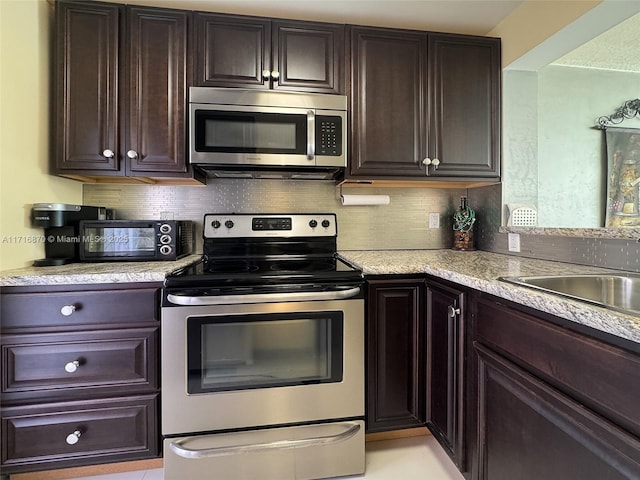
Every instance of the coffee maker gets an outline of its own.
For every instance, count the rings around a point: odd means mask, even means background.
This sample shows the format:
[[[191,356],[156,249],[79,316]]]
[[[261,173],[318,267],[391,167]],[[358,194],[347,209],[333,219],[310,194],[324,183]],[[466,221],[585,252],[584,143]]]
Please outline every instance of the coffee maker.
[[[33,266],[47,266],[62,265],[79,261],[79,221],[84,220],[107,220],[107,209],[103,207],[50,203],[38,203],[32,205],[31,214],[31,222],[33,227],[44,227],[45,258],[33,261]]]

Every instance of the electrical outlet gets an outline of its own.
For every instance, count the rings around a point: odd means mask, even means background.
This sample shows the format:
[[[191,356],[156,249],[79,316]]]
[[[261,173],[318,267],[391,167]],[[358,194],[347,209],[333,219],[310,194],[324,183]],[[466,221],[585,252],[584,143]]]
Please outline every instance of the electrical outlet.
[[[429,228],[431,229],[435,229],[440,228],[440,214],[436,212],[430,212],[429,215]]]
[[[508,233],[508,250],[512,252],[520,252],[520,235],[516,233]]]

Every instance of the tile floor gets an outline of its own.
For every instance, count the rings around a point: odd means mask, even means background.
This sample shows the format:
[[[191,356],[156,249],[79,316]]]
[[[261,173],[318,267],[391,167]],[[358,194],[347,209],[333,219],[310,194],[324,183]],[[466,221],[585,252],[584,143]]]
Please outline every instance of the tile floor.
[[[422,436],[389,440],[367,442],[366,473],[361,476],[341,477],[347,480],[365,479],[370,480],[423,480],[427,478],[431,480],[463,480],[462,476],[432,436]],[[163,480],[163,473],[161,468],[152,470],[122,473],[85,477],[77,480]]]

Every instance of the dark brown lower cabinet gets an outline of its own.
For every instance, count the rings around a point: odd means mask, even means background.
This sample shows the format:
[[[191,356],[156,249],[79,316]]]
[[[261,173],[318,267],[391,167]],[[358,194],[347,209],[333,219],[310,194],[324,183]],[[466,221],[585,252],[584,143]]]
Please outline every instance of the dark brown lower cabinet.
[[[465,293],[454,286],[427,280],[427,330],[426,339],[427,395],[426,425],[460,470],[465,471],[464,413],[465,399],[464,377],[465,367],[464,349],[465,317]]]
[[[368,280],[367,336],[366,423],[368,433],[424,426],[425,416],[425,384],[424,379],[425,365],[424,356],[425,312],[424,306],[425,290],[424,278],[403,278],[395,276]]]
[[[473,480],[574,480],[640,479],[640,410],[637,405],[640,394],[640,348],[638,344],[582,327],[553,316],[486,295],[473,293],[471,308],[471,335],[469,344],[471,371],[468,387],[470,398],[468,438],[473,453],[470,457]]]
[[[157,458],[160,454],[159,402],[160,396],[158,355],[159,335],[158,295],[160,284],[127,284],[14,287],[3,288],[0,303],[1,328],[0,349],[2,372],[0,407],[1,427],[0,450],[0,476],[5,480],[11,474],[124,461]]]
[[[481,345],[475,345],[474,351],[478,364],[478,426],[477,479],[484,480],[518,479],[523,480],[568,480],[572,479],[589,480],[637,479],[640,475],[640,440],[609,421],[597,415],[579,403]]]
[[[156,424],[153,420],[157,414],[157,394],[143,396],[89,400],[4,408],[2,416],[2,439],[7,448],[3,450],[3,473],[13,466],[23,466],[30,463],[38,464],[40,469],[54,468],[61,462],[77,466],[116,461],[134,460],[157,455],[156,447],[158,433],[155,428],[148,428]],[[101,462],[96,461],[97,457],[101,457]]]

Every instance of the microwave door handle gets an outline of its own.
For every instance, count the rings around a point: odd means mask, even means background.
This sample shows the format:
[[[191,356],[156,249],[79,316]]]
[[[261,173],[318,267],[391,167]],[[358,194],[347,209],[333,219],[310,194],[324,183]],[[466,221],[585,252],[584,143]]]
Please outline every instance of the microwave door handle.
[[[307,111],[307,160],[314,160],[315,154],[315,112],[311,110]]]

